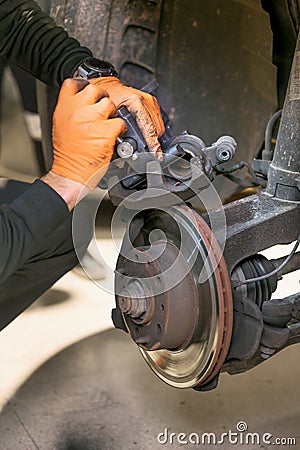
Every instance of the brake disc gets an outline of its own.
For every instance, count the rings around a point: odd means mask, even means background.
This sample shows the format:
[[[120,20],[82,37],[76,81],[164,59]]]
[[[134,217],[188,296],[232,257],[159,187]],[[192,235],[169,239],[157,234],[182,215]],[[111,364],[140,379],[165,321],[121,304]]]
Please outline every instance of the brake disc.
[[[186,206],[174,206],[165,211],[152,209],[142,211],[131,222],[118,259],[115,282],[117,308],[121,311],[123,320],[132,338],[138,345],[143,357],[158,377],[168,384],[180,388],[192,388],[209,383],[219,372],[227,354],[231,340],[233,316],[231,286],[226,265],[219,246],[209,227],[197,212]]]

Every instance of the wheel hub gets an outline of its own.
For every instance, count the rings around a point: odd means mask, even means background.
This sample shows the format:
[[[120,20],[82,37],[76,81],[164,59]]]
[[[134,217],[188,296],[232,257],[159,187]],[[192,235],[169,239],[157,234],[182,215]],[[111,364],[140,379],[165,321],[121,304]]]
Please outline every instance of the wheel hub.
[[[126,323],[132,338],[143,350],[172,349],[183,348],[191,338],[195,327],[198,310],[197,293],[192,274],[183,256],[175,245],[170,240],[164,241],[160,240],[155,242],[149,249],[142,247],[134,248],[123,261],[123,268],[126,267],[128,284],[124,286],[117,299],[118,304],[126,319]]]

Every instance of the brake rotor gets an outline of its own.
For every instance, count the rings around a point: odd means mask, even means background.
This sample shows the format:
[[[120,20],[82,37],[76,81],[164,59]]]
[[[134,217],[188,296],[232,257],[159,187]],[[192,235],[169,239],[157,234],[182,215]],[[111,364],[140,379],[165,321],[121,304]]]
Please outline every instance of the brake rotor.
[[[233,320],[231,285],[226,265],[219,246],[210,229],[197,212],[186,206],[174,206],[165,211],[152,209],[142,211],[131,222],[118,259],[115,283],[117,307],[121,313],[128,332],[137,344],[145,360],[158,377],[168,384],[180,388],[194,388],[208,383],[218,375],[227,355],[231,339]]]

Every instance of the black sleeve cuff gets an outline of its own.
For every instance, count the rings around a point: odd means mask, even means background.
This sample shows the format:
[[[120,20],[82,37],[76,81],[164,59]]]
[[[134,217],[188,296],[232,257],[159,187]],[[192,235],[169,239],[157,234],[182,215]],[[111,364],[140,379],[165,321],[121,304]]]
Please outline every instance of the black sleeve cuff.
[[[61,85],[66,78],[72,78],[74,74],[75,71],[82,62],[87,58],[93,55],[92,54],[87,48],[83,47],[79,47],[77,53],[75,51],[74,53],[70,55],[65,57],[65,61],[61,66],[57,76],[57,80],[59,85]]]
[[[46,237],[50,234],[67,218],[70,213],[66,204],[62,198],[49,186],[40,180],[36,180],[25,192],[10,204],[10,208],[19,216],[23,219],[27,226],[30,230],[36,241],[37,241]]]

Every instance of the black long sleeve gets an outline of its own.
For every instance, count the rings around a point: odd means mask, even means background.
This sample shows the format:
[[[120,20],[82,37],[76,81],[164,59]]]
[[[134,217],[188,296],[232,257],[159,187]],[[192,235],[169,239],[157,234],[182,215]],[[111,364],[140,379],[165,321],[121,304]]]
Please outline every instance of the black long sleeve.
[[[25,192],[10,204],[0,206],[0,284],[19,269],[24,263],[29,261],[34,254],[47,237],[67,218],[70,213],[64,201],[51,187],[39,180],[33,183]]]
[[[77,40],[70,38],[63,28],[56,26],[55,22],[49,17],[43,13],[35,1],[31,0],[0,0],[0,55],[6,58],[11,62],[20,67],[42,81],[48,84],[61,84],[65,78],[71,77],[77,66],[87,57],[91,55],[90,50],[84,47],[81,47]]]
[[[90,51],[68,35],[61,27],[57,27],[54,21],[43,13],[35,1],[29,0],[0,0],[0,55],[6,58],[11,62],[20,67],[47,84],[61,84],[64,79],[71,76],[82,60],[91,55]],[[70,214],[65,203],[58,194],[42,181],[37,181],[29,187],[27,191],[10,204],[0,206],[0,284],[4,281],[32,257],[39,246]]]

